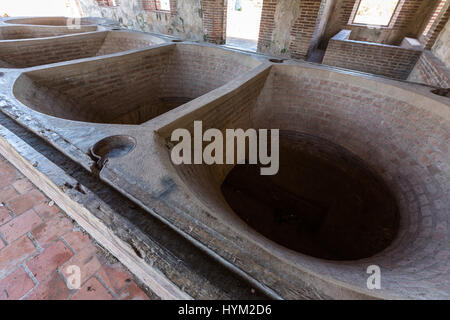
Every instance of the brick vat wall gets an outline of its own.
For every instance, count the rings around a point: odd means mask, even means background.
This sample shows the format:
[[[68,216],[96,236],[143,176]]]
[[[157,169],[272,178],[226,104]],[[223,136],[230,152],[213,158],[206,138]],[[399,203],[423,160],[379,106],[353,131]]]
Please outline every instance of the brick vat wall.
[[[177,0],[171,0],[169,1],[170,5],[170,11],[166,11],[161,9],[161,1],[159,0],[141,0],[143,9],[145,10],[159,12],[172,14],[172,15],[176,14],[177,10]]]
[[[293,58],[305,59],[308,55],[308,51],[320,41],[320,47],[325,48],[330,38],[335,35],[343,29],[348,29],[353,30],[352,36],[352,40],[373,42],[387,44],[399,45],[405,36],[410,36],[417,37],[419,34],[408,34],[412,24],[416,24],[423,10],[431,12],[435,7],[424,4],[422,0],[401,0],[399,4],[399,8],[393,16],[391,24],[388,28],[378,29],[370,29],[363,25],[354,25],[351,21],[355,14],[359,0],[337,0],[332,9],[332,13],[329,19],[323,35],[316,35],[315,31],[319,22],[318,18],[322,15],[320,10],[322,1],[300,1],[300,15],[293,24],[290,31],[292,38],[289,48],[289,52]],[[271,52],[268,50],[274,40],[273,33],[276,24],[274,20],[275,14],[279,0],[264,0],[263,5],[261,23],[258,46],[258,51],[262,52]],[[432,44],[445,23],[448,19],[448,11],[436,25],[433,31],[432,41],[428,45]]]
[[[408,78],[408,81],[423,83],[443,88],[447,88],[450,87],[450,70],[429,51],[425,51],[421,56],[419,60]]]
[[[407,33],[409,25],[413,22],[419,10],[421,4],[421,0],[402,0],[400,9],[394,16],[391,28],[370,30],[365,26],[353,25],[349,23],[351,18],[356,12],[356,0],[340,0],[336,2],[331,16],[322,39],[319,39],[315,36],[323,36],[315,33],[319,23],[318,19],[321,15],[321,5],[322,1],[303,1],[299,3],[300,9],[300,14],[293,24],[290,31],[292,39],[288,49],[292,58],[306,59],[310,50],[321,40],[325,41],[320,45],[323,49],[329,38],[335,35],[344,28],[353,30],[352,36],[352,40],[363,41],[370,41],[387,44],[399,44]],[[273,37],[273,32],[276,26],[274,19],[279,0],[264,0],[263,5],[258,46],[258,51],[263,52],[270,52],[269,48],[274,40]],[[271,52],[271,53],[279,55],[279,53]]]
[[[78,33],[97,31],[99,27],[95,26],[83,26],[79,29],[71,29],[67,27],[63,27],[39,26],[30,26],[19,25],[15,26],[0,26],[0,40],[7,40],[22,39],[37,38],[58,36],[62,35]]]
[[[33,41],[23,41],[23,40],[3,42],[0,47],[0,67],[15,68],[23,68],[77,59],[109,54],[117,52],[146,47],[165,42],[163,39],[150,35],[126,32],[113,31],[103,32],[84,34],[46,39],[37,39]]]
[[[318,260],[304,255],[295,255],[253,234],[246,235],[267,251],[281,251],[279,255],[291,260],[293,264],[361,288],[365,288],[367,277],[365,271],[368,265],[377,264],[383,271],[383,292],[393,296],[424,297],[449,297],[448,274],[450,229],[448,222],[450,155],[448,145],[450,128],[448,122],[449,110],[442,97],[423,94],[424,87],[402,86],[388,80],[373,80],[317,68],[288,65],[274,65],[269,72],[264,71],[231,93],[227,93],[227,98],[190,112],[174,120],[158,132],[162,138],[161,144],[169,138],[173,129],[184,127],[192,131],[192,119],[203,119],[204,128],[274,128],[308,134],[322,138],[344,147],[359,157],[385,181],[396,198],[401,216],[401,224],[399,234],[390,247],[370,258],[354,261],[338,262]],[[240,223],[223,198],[220,185],[232,166],[223,165],[203,166],[180,165],[173,167],[186,187],[201,201],[214,217],[227,220],[235,229],[248,233],[248,227],[239,228]],[[266,285],[272,285],[268,278]],[[246,266],[239,266],[245,271]]]
[[[423,51],[409,49],[401,47],[385,45],[373,43],[349,40],[350,30],[343,30],[330,40],[323,60],[323,64],[371,73],[375,74],[403,80],[407,79]]]
[[[0,155],[1,189],[0,200],[3,204],[0,210],[0,232],[2,236],[0,240],[0,301],[7,300],[48,300],[81,299],[85,300],[124,299],[148,300],[147,296],[137,285],[129,271],[125,269],[123,265],[112,261],[111,257],[104,254],[104,249],[100,249],[96,244],[68,215],[55,205],[35,186],[7,161]],[[67,266],[76,264],[80,267],[83,280],[80,290],[71,290],[66,286],[66,282],[70,281]]]
[[[248,70],[260,64],[259,60],[239,55],[234,52],[223,52],[217,48],[178,44],[172,44],[125,55],[90,61],[28,72],[19,78],[14,88],[15,96],[26,105],[40,112],[67,119],[92,122],[137,124],[144,122],[222,85]]]

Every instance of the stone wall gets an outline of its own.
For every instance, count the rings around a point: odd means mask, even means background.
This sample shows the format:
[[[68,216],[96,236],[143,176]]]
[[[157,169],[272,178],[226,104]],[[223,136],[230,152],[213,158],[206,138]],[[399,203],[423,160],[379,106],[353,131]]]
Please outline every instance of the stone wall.
[[[80,5],[83,16],[88,16],[103,17],[115,20],[120,22],[121,26],[134,30],[159,33],[176,36],[187,40],[200,41],[206,40],[208,35],[214,31],[204,27],[204,15],[203,11],[202,0],[194,0],[172,1],[171,11],[156,10],[147,4],[146,0],[131,0],[121,1],[118,6],[111,6],[95,0],[79,0]]]

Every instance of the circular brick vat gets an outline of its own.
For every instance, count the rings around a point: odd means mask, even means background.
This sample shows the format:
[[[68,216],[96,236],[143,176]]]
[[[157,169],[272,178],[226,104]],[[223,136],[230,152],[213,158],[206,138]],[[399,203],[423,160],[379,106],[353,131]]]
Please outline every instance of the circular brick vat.
[[[359,158],[347,150],[326,140],[296,132],[280,131],[280,165],[278,173],[274,176],[260,175],[260,165],[254,164],[236,165],[228,174],[221,186],[222,193],[230,206],[247,224],[271,240],[290,249],[319,258],[334,260],[353,260],[370,257],[388,247],[394,239],[399,225],[398,208],[394,197],[383,181]]]
[[[227,100],[214,106],[208,113],[188,113],[189,119],[203,119],[203,128],[251,128],[278,129],[292,137],[280,142],[287,145],[282,152],[280,175],[264,180],[250,167],[237,168],[232,165],[181,165],[173,167],[188,190],[201,202],[208,212],[244,238],[239,243],[250,259],[262,264],[291,283],[297,283],[298,272],[306,272],[309,284],[322,295],[337,298],[353,297],[351,291],[386,297],[431,298],[450,298],[450,218],[449,214],[450,188],[450,108],[445,98],[431,94],[427,88],[383,80],[374,80],[318,68],[289,65],[273,65],[268,75],[257,77],[229,96]],[[348,190],[356,197],[341,203],[344,208],[328,226],[325,218],[322,222],[331,237],[315,238],[302,229],[292,242],[289,236],[291,224],[274,225],[275,217],[269,213],[278,207],[282,221],[292,219],[292,223],[309,218],[288,210],[306,197],[298,190],[305,189],[301,179],[313,180],[314,176],[323,181],[313,182],[311,186],[326,188],[327,179],[342,179],[334,184],[336,196],[343,190],[336,190],[346,184],[355,186]],[[375,265],[381,268],[381,290],[367,290],[367,267]],[[366,220],[358,220],[359,210],[356,203],[362,200],[371,206]],[[267,282],[265,274],[256,274],[257,279],[276,290],[276,284]],[[286,262],[289,267],[281,267],[279,262],[272,264],[272,255]],[[367,232],[359,234],[350,230],[363,225]],[[329,159],[320,167],[310,170],[323,158]],[[241,265],[248,273],[257,272],[251,266]],[[318,249],[311,245],[313,238],[323,245]],[[305,206],[318,205],[308,197]],[[305,297],[315,297],[308,289],[304,290]],[[233,188],[245,191],[239,198]],[[283,190],[283,194],[272,193],[275,187]],[[295,247],[295,241],[304,241],[304,246]],[[337,245],[339,254],[328,254]],[[188,121],[174,121],[175,128]],[[284,196],[284,204],[273,200]],[[288,201],[295,203],[290,207],[282,207]],[[325,168],[331,174],[325,175],[319,171]],[[349,238],[345,238],[346,227],[350,229]],[[254,209],[265,201],[270,204]],[[344,227],[338,225],[345,221],[350,223]],[[185,127],[193,132],[193,126]],[[292,266],[300,269],[292,271]],[[314,218],[310,224],[314,227]]]
[[[101,140],[96,143],[91,147],[90,152],[93,157],[97,159],[97,163],[99,167],[102,167],[107,160],[111,158],[118,158],[123,156],[129,153],[134,149],[136,145],[136,141],[133,137],[125,135],[116,135],[107,137]]]

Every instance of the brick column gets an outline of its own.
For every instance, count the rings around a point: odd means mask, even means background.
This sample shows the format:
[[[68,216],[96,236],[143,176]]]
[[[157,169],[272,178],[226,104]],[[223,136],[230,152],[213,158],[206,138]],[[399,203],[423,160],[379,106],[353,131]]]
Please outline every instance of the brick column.
[[[227,9],[227,0],[202,0],[203,22],[203,26],[205,33],[205,41],[217,44],[224,44],[226,41],[226,31]]]
[[[291,53],[291,56],[295,58],[306,59],[310,48],[313,42],[313,36],[316,29],[316,24],[319,23],[318,18],[319,13],[321,6],[321,1],[315,0],[303,0],[300,2],[301,12],[300,17],[296,20],[291,30],[291,35],[294,39],[291,43],[289,49]]]

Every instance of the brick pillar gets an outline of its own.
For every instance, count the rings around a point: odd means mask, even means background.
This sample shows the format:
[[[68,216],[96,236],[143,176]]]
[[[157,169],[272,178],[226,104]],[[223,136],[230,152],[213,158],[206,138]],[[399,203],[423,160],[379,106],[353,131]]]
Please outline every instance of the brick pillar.
[[[275,23],[274,19],[276,7],[278,0],[264,0],[263,3],[261,19],[259,34],[258,45],[258,51],[264,52],[266,48],[270,47],[272,39],[272,33],[275,27]]]
[[[205,40],[212,43],[219,44],[224,44],[226,41],[226,31],[227,9],[227,0],[202,0],[203,22],[203,26],[205,33]]]
[[[316,24],[319,23],[318,18],[321,6],[321,1],[315,0],[303,0],[300,2],[301,12],[300,17],[296,21],[293,26],[291,30],[291,35],[294,39],[291,43],[289,48],[292,57],[302,59],[306,59],[309,51],[314,41],[313,37],[316,29]]]

